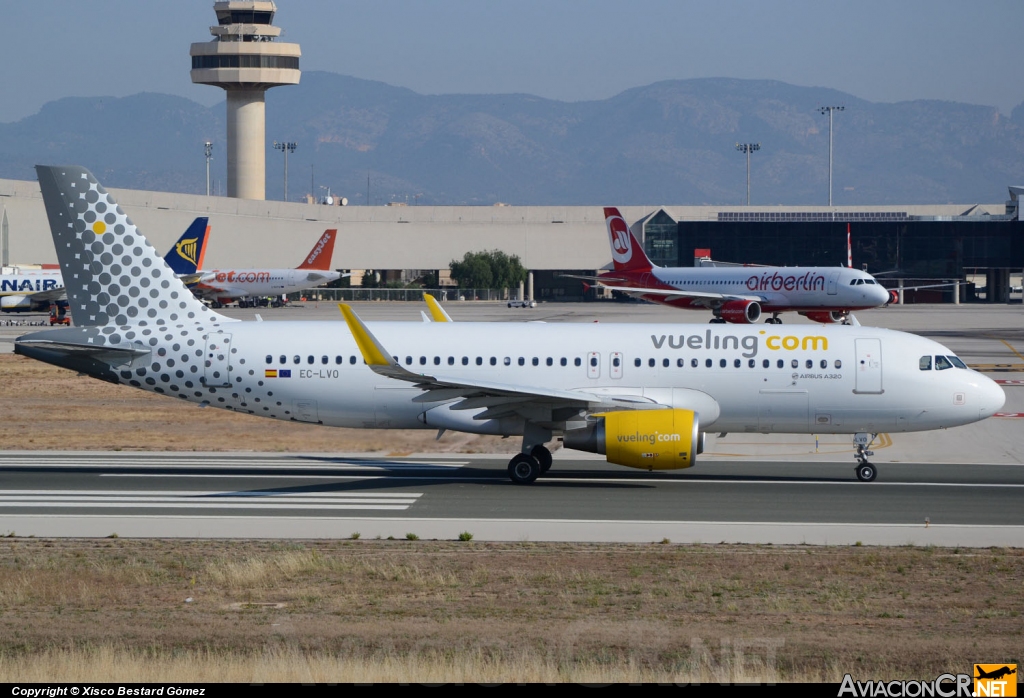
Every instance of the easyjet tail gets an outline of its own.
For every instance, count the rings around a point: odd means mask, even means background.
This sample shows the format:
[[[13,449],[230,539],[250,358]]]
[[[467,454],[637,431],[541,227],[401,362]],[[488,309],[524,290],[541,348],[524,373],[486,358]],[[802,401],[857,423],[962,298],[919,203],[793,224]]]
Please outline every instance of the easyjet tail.
[[[314,246],[305,260],[297,269],[304,269],[326,271],[330,271],[333,254],[333,251],[337,229],[327,229]]]

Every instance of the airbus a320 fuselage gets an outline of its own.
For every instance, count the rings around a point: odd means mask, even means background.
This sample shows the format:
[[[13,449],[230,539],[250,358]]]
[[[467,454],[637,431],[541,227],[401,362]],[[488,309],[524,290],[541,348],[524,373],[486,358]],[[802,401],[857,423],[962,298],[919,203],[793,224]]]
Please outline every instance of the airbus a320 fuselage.
[[[992,380],[966,367],[950,350],[931,340],[889,330],[846,326],[734,327],[677,324],[363,323],[348,306],[341,307],[345,322],[240,322],[221,316],[193,298],[89,172],[76,167],[38,167],[39,179],[64,277],[76,327],[26,335],[16,341],[16,352],[105,380],[196,403],[274,419],[348,427],[456,430],[471,433],[522,437],[521,451],[509,464],[509,477],[516,483],[532,483],[552,465],[547,443],[561,436],[566,447],[605,454],[610,462],[647,470],[685,468],[696,462],[706,430],[769,433],[870,433],[930,430],[971,423],[992,415],[1003,403],[1004,393]],[[864,480],[875,479],[864,441],[858,445],[857,476]]]

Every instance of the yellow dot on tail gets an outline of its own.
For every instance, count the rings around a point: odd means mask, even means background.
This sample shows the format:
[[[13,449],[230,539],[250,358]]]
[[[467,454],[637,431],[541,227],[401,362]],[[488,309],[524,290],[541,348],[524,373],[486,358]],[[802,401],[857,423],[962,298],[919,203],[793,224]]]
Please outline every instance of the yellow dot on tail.
[[[101,235],[106,231],[106,224],[102,221],[96,221],[93,227],[94,234]]]

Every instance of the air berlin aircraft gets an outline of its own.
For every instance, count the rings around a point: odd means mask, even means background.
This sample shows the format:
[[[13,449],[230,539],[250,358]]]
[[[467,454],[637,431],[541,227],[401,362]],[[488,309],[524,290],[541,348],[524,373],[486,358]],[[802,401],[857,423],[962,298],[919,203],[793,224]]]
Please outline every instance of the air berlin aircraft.
[[[781,324],[779,313],[794,311],[816,322],[827,323],[846,322],[851,311],[876,307],[892,302],[891,294],[869,274],[847,267],[779,267],[757,266],[693,267],[658,267],[652,263],[616,208],[607,206],[604,210],[614,265],[614,270],[591,278],[607,288],[646,300],[675,307],[693,309],[710,309],[714,315],[712,323],[755,323],[763,313],[772,313],[767,323]]]

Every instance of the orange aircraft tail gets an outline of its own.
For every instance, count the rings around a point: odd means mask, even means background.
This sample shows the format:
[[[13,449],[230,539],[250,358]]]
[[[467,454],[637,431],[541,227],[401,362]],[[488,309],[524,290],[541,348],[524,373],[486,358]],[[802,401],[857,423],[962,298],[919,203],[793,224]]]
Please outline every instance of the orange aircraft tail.
[[[330,271],[337,229],[327,229],[314,246],[305,260],[297,269],[307,269],[323,271]]]

